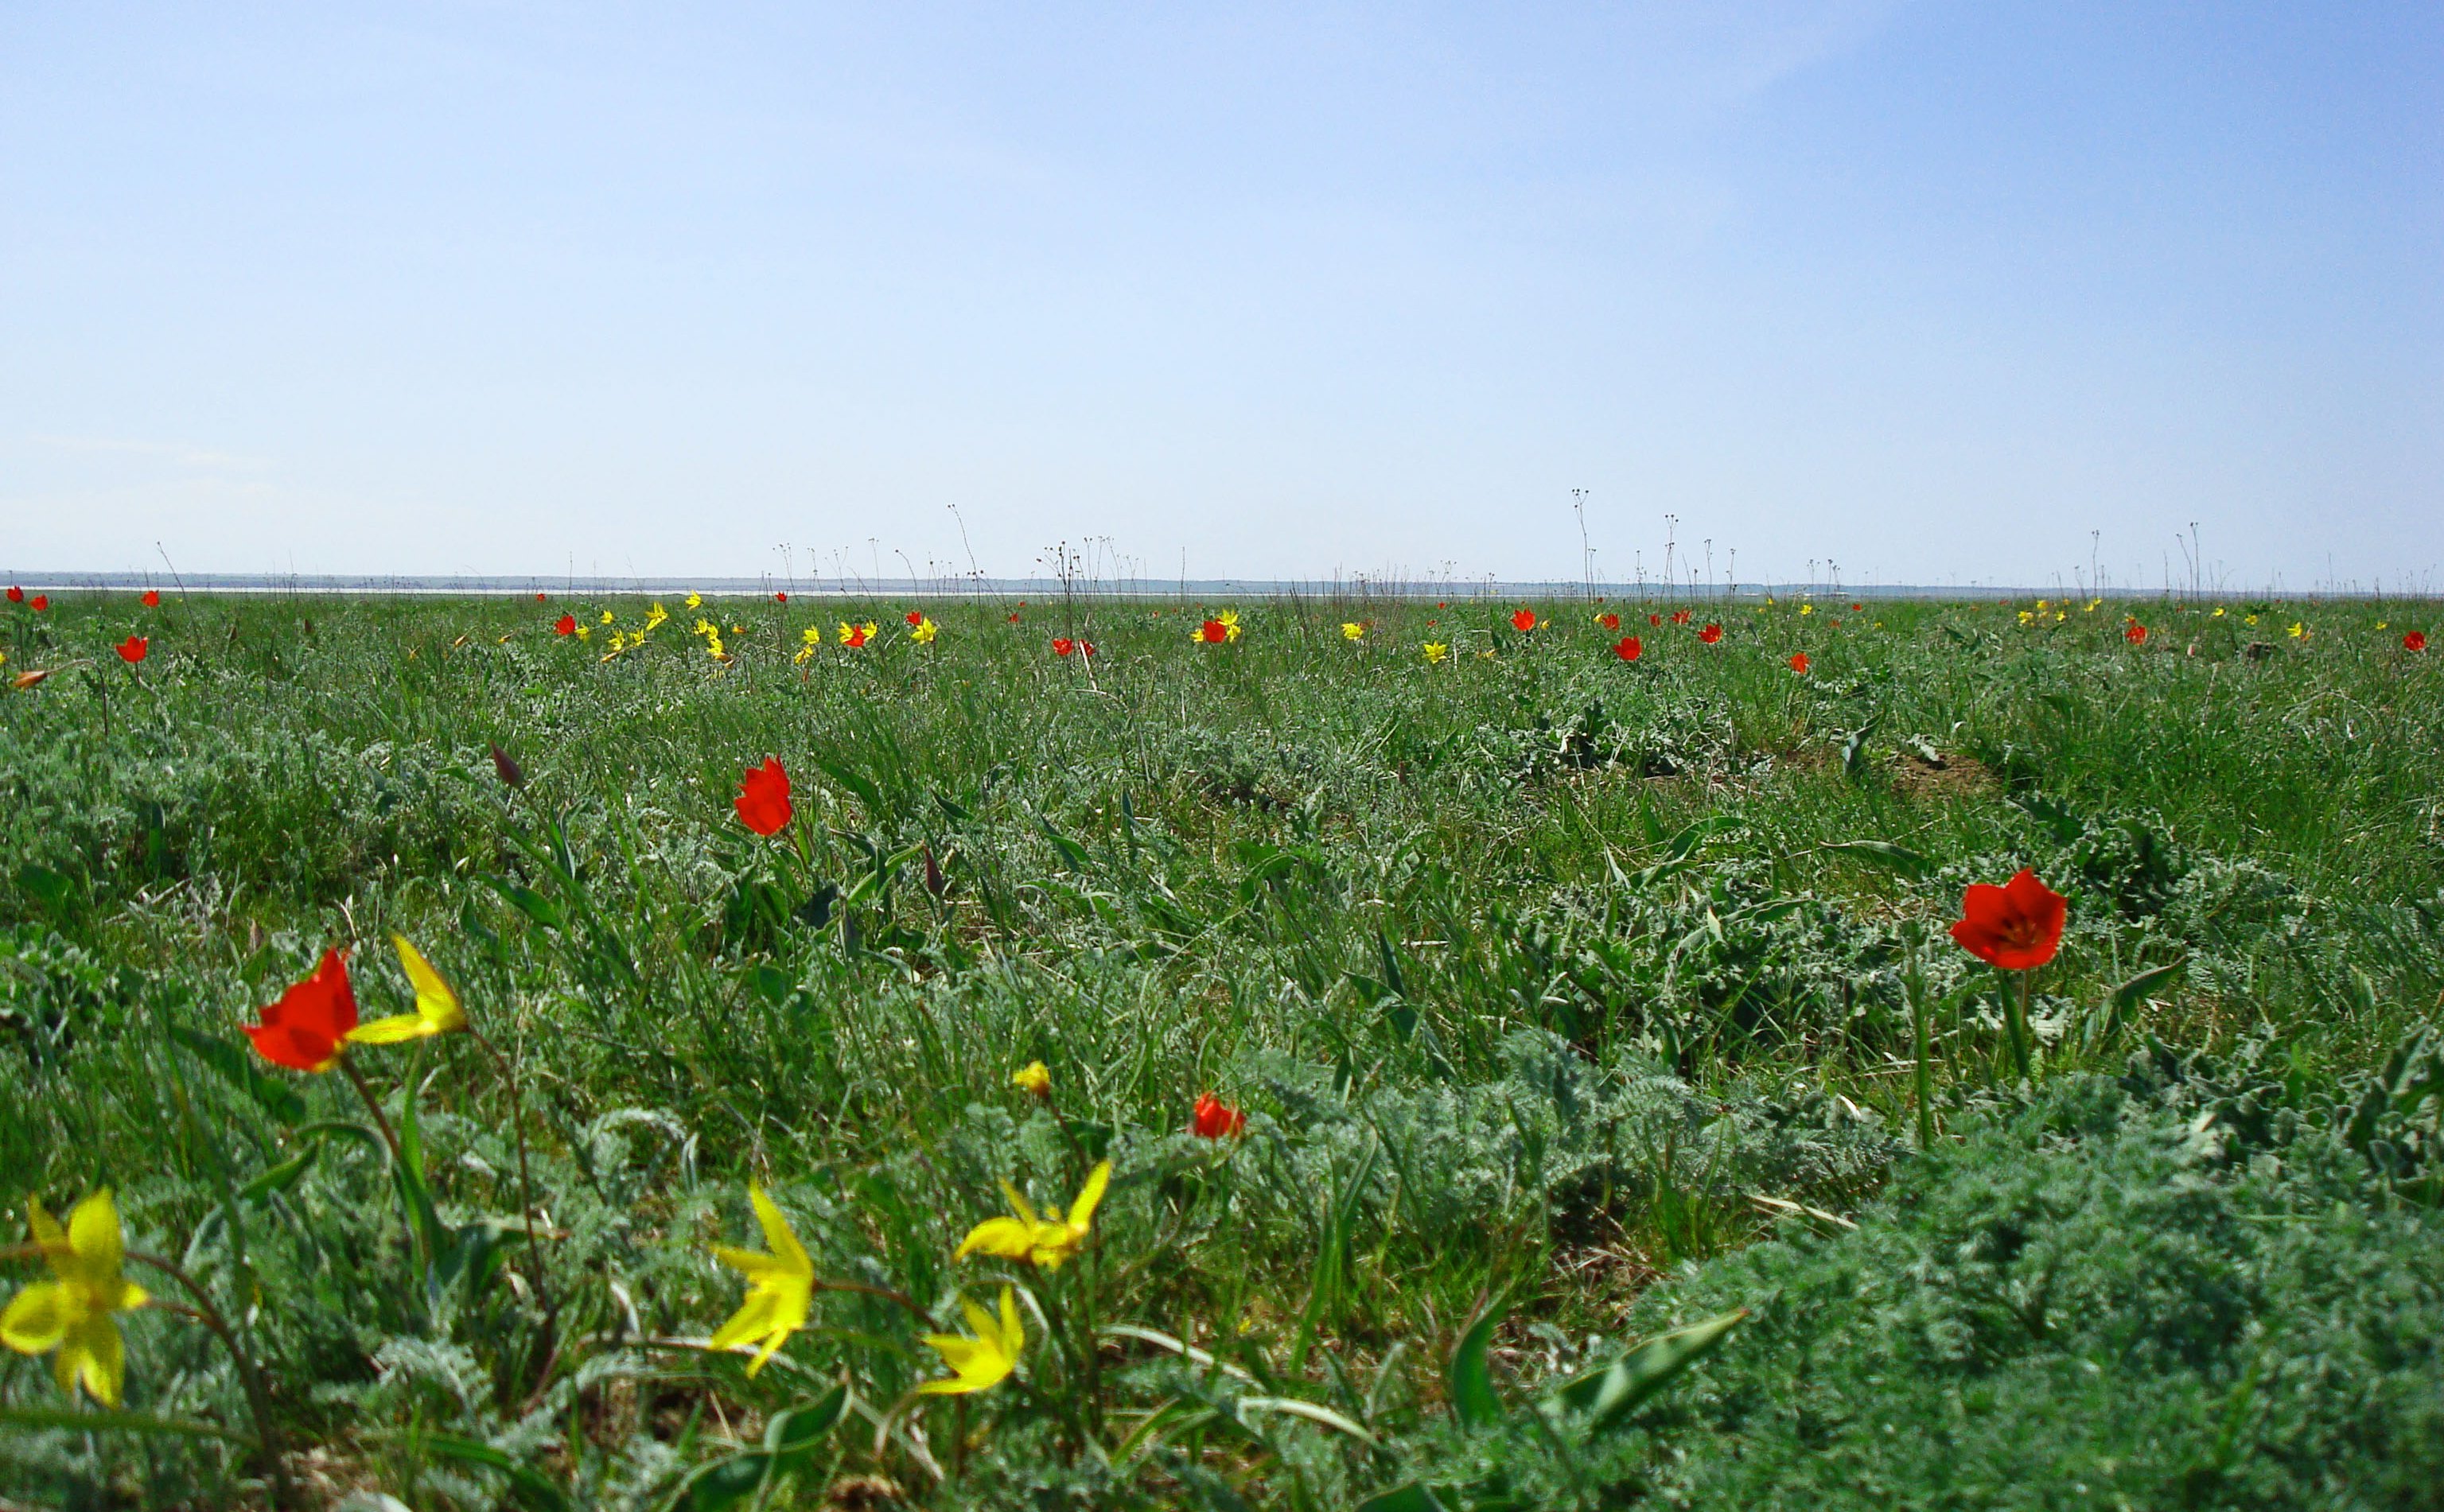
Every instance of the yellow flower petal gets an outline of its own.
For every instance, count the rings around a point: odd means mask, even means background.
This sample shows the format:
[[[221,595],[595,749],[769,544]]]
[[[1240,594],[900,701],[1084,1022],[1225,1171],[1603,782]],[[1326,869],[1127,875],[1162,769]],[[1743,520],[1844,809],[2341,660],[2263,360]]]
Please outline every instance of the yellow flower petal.
[[[443,1031],[440,1024],[419,1013],[410,1013],[370,1021],[360,1024],[345,1035],[347,1042],[375,1045],[397,1043],[436,1035]]]
[[[1035,1225],[1009,1217],[997,1217],[981,1222],[969,1234],[954,1253],[954,1261],[978,1252],[1008,1259],[1027,1259],[1034,1245]]]
[[[75,1318],[76,1310],[69,1289],[55,1281],[32,1283],[17,1294],[0,1316],[0,1343],[21,1354],[41,1355],[60,1346]]]
[[[123,1244],[120,1226],[109,1189],[103,1187],[83,1200],[71,1213],[67,1231],[68,1243],[82,1267],[115,1278],[121,1263]]]

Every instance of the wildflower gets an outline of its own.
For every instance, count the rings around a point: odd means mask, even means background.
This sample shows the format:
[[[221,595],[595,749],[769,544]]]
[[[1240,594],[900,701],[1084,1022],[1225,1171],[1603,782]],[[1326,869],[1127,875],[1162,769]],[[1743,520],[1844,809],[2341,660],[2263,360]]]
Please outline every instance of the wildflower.
[[[2018,621],[2025,626],[2033,624],[2036,617],[2032,611],[2023,610],[2018,612]]]
[[[1081,655],[1084,657],[1091,659],[1097,653],[1097,649],[1091,641],[1081,641],[1079,647]]]
[[[6,591],[7,600],[11,603],[22,603],[27,599],[22,586],[12,584]]]
[[[312,974],[288,987],[279,1001],[259,1010],[259,1023],[241,1026],[260,1054],[271,1062],[302,1072],[322,1073],[337,1064],[348,1033],[358,1025],[358,1009],[342,950],[328,948]]]
[[[1596,623],[1602,628],[1607,631],[1617,631],[1620,627],[1620,616],[1616,613],[1608,612],[1596,615]]]
[[[574,616],[565,613],[554,624],[554,631],[557,636],[565,636],[573,635],[578,628]]]
[[[2145,625],[2134,620],[2127,625],[2123,634],[2126,640],[2133,645],[2142,645],[2148,637],[2149,632]]]
[[[742,821],[757,835],[768,837],[781,831],[790,821],[793,811],[790,800],[790,786],[785,768],[776,757],[768,757],[761,767],[747,768],[734,806]]]
[[[1065,658],[1072,655],[1076,649],[1076,643],[1068,637],[1052,637],[1051,648],[1056,656]]]
[[[909,633],[911,639],[920,644],[931,644],[935,638],[938,633],[938,625],[928,618],[919,616]]]
[[[1038,1059],[1011,1075],[1012,1084],[1040,1098],[1049,1097],[1052,1080],[1046,1063]]]
[[[113,1315],[145,1306],[148,1293],[122,1276],[123,1232],[108,1188],[84,1197],[72,1210],[65,1231],[36,1200],[28,1202],[31,1231],[55,1279],[24,1287],[0,1315],[0,1342],[22,1354],[38,1355],[56,1350],[54,1375],[64,1392],[73,1392],[80,1381],[86,1392],[107,1409],[120,1406],[124,1374],[124,1343]]]
[[[600,623],[603,625],[609,625],[615,622],[615,616],[613,611],[606,609],[601,614]]]
[[[2213,611],[2212,618],[2222,618],[2226,616],[2226,609],[2222,606],[2216,606]]]
[[[776,591],[774,595],[775,602],[787,604],[788,596],[786,591]]]
[[[1684,608],[1674,612],[1671,617],[1671,622],[1676,625],[1684,625],[1690,622],[1694,611]]]
[[[1856,613],[1863,613],[1863,607],[1862,603],[1853,601],[1850,605],[1851,612]]]
[[[1364,635],[1364,626],[1357,622],[1342,622],[1342,631],[1345,640],[1354,642],[1361,640]]]
[[[920,625],[926,618],[921,611],[911,610],[904,617],[906,624],[913,629]]]
[[[692,611],[699,609],[702,605],[703,601],[700,594],[691,591],[684,600],[684,607]]]
[[[2295,621],[2288,628],[2287,634],[2290,638],[2299,639],[2306,639],[2307,634],[2302,622]]]
[[[723,641],[716,628],[709,632],[706,636],[707,642],[706,650],[709,656],[714,659],[726,662],[730,660]]]
[[[516,788],[524,785],[525,778],[522,768],[496,742],[491,745],[491,753],[497,776],[506,786]]]
[[[2415,629],[2404,634],[2401,643],[2405,651],[2413,653],[2423,653],[2427,648],[2427,637],[2422,631]]]
[[[592,626],[576,626],[575,635],[582,642],[590,639]]]
[[[1812,603],[1803,603],[1798,613],[1803,617],[1812,616],[1815,612]]]
[[[404,935],[395,932],[390,936],[416,994],[416,1011],[364,1023],[345,1033],[347,1043],[387,1044],[469,1029],[468,1021],[455,992]]]
[[[2003,970],[2028,970],[2044,965],[2056,955],[2066,918],[2066,900],[2045,885],[2030,869],[2023,869],[2007,885],[1972,884],[1964,892],[1963,917],[1951,927],[1951,934],[1965,950]]]
[[[1012,611],[1007,615],[1007,621],[1014,624],[1019,622],[1021,618],[1019,613]]]
[[[861,625],[842,621],[838,626],[838,638],[843,647],[854,649],[863,647],[879,627],[873,622],[868,621]]]
[[[2100,607],[2102,601],[2101,598],[2092,598],[2084,607],[2084,612],[2093,612]],[[2224,612],[2219,607],[2215,612],[2219,616]]]
[[[1632,636],[1621,638],[1613,648],[1616,655],[1624,662],[1634,662],[1642,655],[1642,645],[1639,637]]]
[[[1000,1292],[998,1318],[963,1298],[960,1305],[972,1335],[925,1335],[922,1341],[941,1355],[944,1363],[954,1373],[951,1378],[925,1381],[916,1388],[920,1394],[962,1394],[990,1389],[1012,1374],[1024,1347],[1025,1337],[1012,1287],[1005,1283]]]
[[[650,606],[643,630],[649,633],[657,628],[670,618],[667,612],[657,600]]]
[[[1202,644],[1223,644],[1232,639],[1236,626],[1217,617],[1204,619],[1192,635],[1192,640]]]
[[[1246,1121],[1244,1113],[1225,1103],[1214,1094],[1209,1092],[1199,1096],[1194,1107],[1192,1133],[1199,1138],[1214,1139],[1244,1134]]]
[[[714,1257],[748,1277],[750,1292],[740,1307],[709,1340],[713,1348],[725,1351],[744,1343],[760,1342],[761,1348],[747,1369],[753,1376],[790,1335],[806,1324],[814,1283],[812,1262],[775,1204],[756,1186],[750,1184],[749,1196],[770,1250],[758,1252],[719,1245],[712,1246]]]
[[[1515,630],[1523,634],[1531,632],[1537,627],[1538,619],[1532,610],[1524,607],[1514,611],[1509,619]]]
[[[46,595],[37,594],[30,601],[30,608],[36,612],[46,612],[49,606],[49,601]]]
[[[1658,613],[1649,613],[1648,618],[1650,628],[1659,628],[1663,622],[1662,616]]]
[[[539,591],[534,596],[535,601],[542,602],[546,601],[546,595]]]
[[[1065,1218],[1053,1208],[1037,1215],[1014,1186],[1006,1181],[1001,1186],[1013,1216],[992,1218],[975,1226],[954,1255],[956,1260],[977,1251],[1011,1260],[1025,1260],[1045,1270],[1055,1270],[1082,1248],[1091,1234],[1092,1216],[1107,1187],[1111,1172],[1111,1161],[1102,1161],[1092,1170]]]
[[[1420,649],[1430,665],[1438,665],[1446,659],[1449,649],[1447,644],[1436,642],[1425,642]]]
[[[139,601],[145,608],[157,608],[161,600],[159,592],[156,589],[148,589],[141,597]]]
[[[141,636],[132,635],[115,648],[121,660],[131,665],[139,663],[145,659],[149,649],[149,640]]]
[[[1701,643],[1710,645],[1717,643],[1722,637],[1722,627],[1717,623],[1710,622],[1697,633]]]
[[[2244,621],[2246,625],[2253,627],[2258,624],[2260,616],[2253,613],[2245,616]]]
[[[1787,663],[1794,673],[1804,675],[1808,673],[1811,663],[1807,654],[1801,652],[1793,655]]]

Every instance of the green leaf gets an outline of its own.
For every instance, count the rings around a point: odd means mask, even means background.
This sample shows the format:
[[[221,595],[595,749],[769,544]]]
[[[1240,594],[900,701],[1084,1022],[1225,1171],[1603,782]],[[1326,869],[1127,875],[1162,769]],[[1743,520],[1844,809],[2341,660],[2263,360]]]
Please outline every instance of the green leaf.
[[[2112,990],[2111,1001],[2117,1013],[2126,1012],[2136,1007],[2159,986],[2182,970],[2188,962],[2184,959],[2139,972]]]
[[[265,1074],[256,1067],[252,1052],[225,1040],[204,1034],[183,1025],[173,1025],[168,1032],[173,1040],[194,1055],[213,1072],[250,1094],[277,1122],[294,1129],[306,1115],[305,1098],[287,1083]]]
[[[1880,865],[1914,877],[1927,875],[1934,870],[1934,863],[1921,854],[1889,841],[1867,839],[1827,843],[1820,848],[1825,852],[1849,857]]]
[[[787,1469],[810,1454],[846,1418],[854,1402],[846,1382],[842,1382],[808,1406],[787,1409],[774,1415],[768,1423],[764,1438],[764,1451],[772,1456],[778,1468]]]
[[[1377,1444],[1376,1436],[1361,1425],[1335,1410],[1299,1398],[1262,1396],[1240,1397],[1234,1405],[1242,1419],[1248,1411],[1271,1412],[1298,1416],[1334,1429],[1369,1446]]]
[[[1461,1338],[1450,1361],[1448,1383],[1454,1412],[1464,1426],[1472,1429],[1490,1426],[1501,1419],[1503,1408],[1490,1371],[1489,1353],[1491,1338],[1505,1313],[1498,1307],[1489,1307]]]
[[[545,929],[557,930],[563,927],[564,919],[557,906],[538,893],[508,878],[483,873],[479,878],[532,922]]]
[[[116,1430],[197,1438],[216,1438],[252,1447],[254,1439],[213,1425],[116,1411],[85,1411],[0,1405],[0,1424],[23,1428],[65,1429],[73,1431]]]
[[[285,1191],[295,1184],[319,1154],[323,1143],[317,1138],[293,1156],[268,1169],[244,1184],[239,1189],[239,1196],[250,1200],[257,1200],[273,1191]]]
[[[1699,1358],[1713,1350],[1748,1315],[1745,1308],[1660,1336],[1619,1356],[1609,1365],[1585,1374],[1560,1387],[1546,1402],[1586,1415],[1592,1431],[1602,1431],[1646,1401]]]
[[[1357,1504],[1355,1512],[1448,1512],[1447,1505],[1420,1483],[1413,1483],[1371,1497]]]

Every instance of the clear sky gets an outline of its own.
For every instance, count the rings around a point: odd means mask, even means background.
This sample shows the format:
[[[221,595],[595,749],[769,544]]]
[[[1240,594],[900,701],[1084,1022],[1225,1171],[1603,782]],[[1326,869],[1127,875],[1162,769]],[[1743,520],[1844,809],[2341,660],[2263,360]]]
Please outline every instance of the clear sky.
[[[1583,488],[1601,577],[1657,571],[1666,532],[1751,581],[1835,559],[1850,581],[2050,581],[2099,561],[2113,582],[2185,576],[2177,531],[2231,583],[2444,581],[2444,6],[2117,0],[1534,6],[118,5],[12,0],[0,8],[0,572],[179,568],[226,571],[750,574],[936,564],[1024,576],[1052,542],[1095,539],[1161,578],[1391,572],[1576,578],[1582,565],[1570,489]]]

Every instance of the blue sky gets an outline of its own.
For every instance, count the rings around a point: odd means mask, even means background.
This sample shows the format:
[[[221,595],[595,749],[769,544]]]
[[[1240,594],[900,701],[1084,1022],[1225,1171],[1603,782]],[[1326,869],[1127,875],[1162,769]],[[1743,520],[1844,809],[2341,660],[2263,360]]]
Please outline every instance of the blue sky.
[[[1093,539],[1160,578],[1386,572],[1574,578],[1581,562],[1569,490],[1583,487],[1600,575],[1655,574],[1668,530],[1748,581],[1832,560],[1849,581],[2052,581],[2099,561],[2112,582],[2184,576],[2177,531],[2231,584],[2409,581],[2444,568],[2444,11],[2432,5],[1984,3],[1507,7],[116,6],[16,3],[0,9],[0,572],[157,567],[156,542],[186,571],[745,573],[938,566],[1025,575],[1053,542]]]

